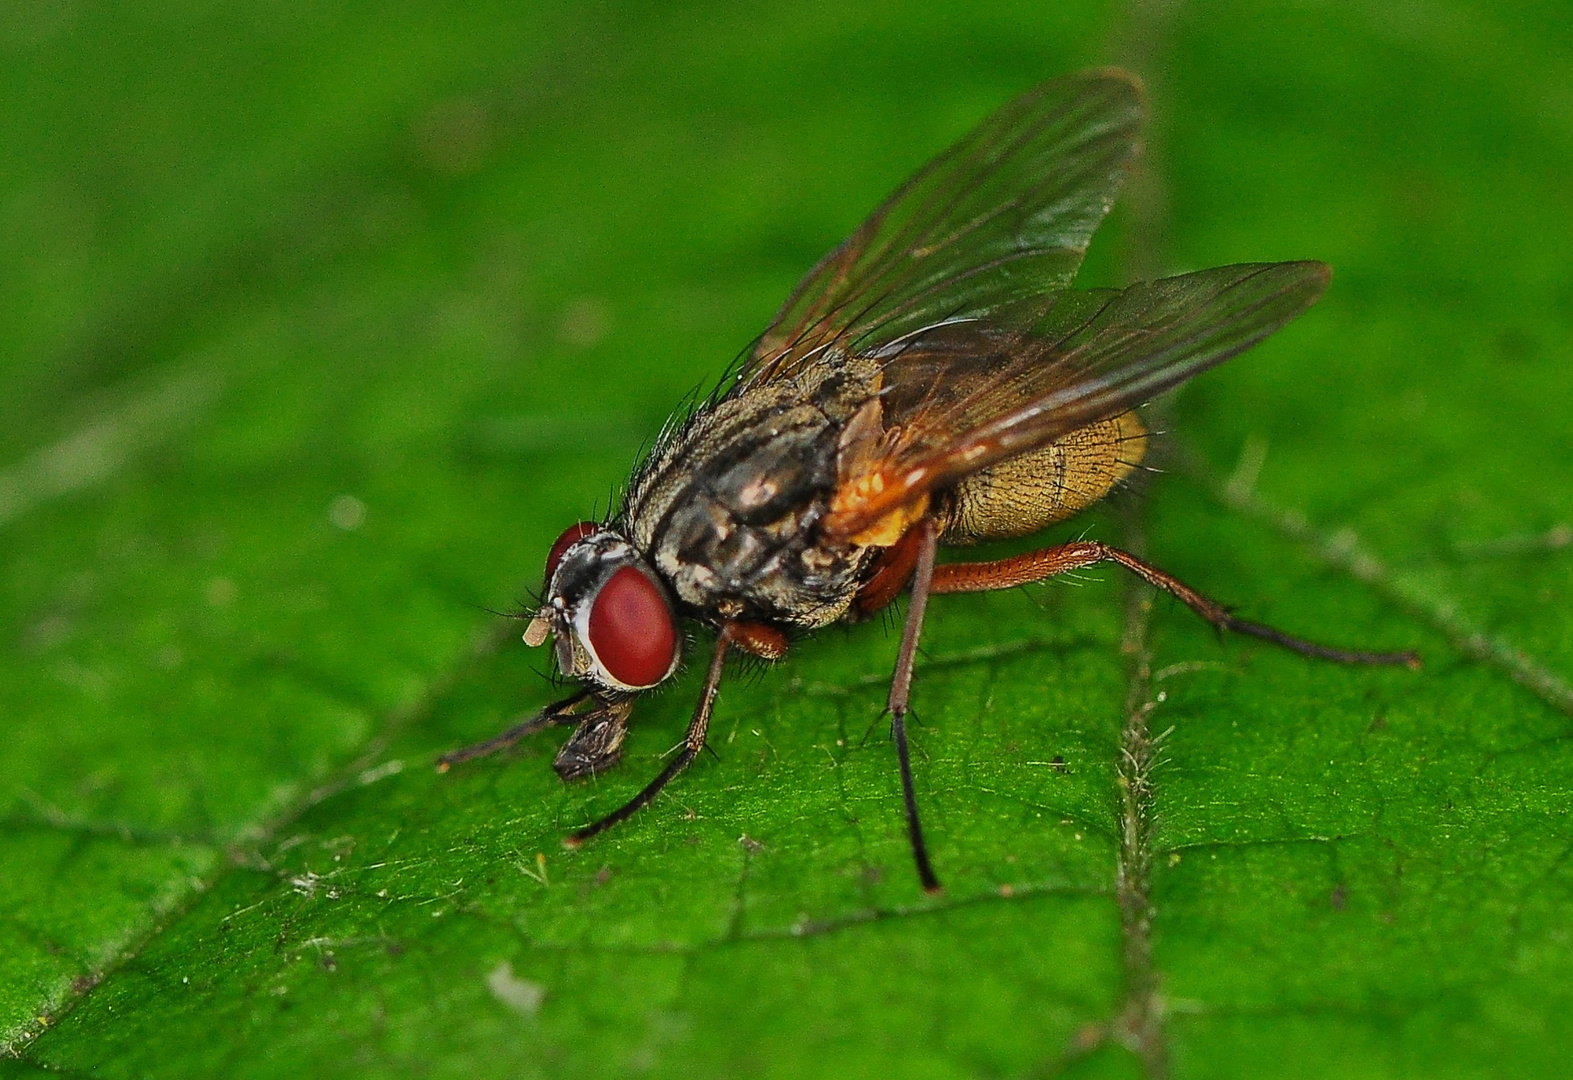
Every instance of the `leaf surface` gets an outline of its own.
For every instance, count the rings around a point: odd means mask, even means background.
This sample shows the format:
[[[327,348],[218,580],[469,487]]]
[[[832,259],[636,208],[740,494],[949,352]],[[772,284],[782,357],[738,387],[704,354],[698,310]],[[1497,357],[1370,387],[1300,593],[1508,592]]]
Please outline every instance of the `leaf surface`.
[[[859,7],[665,9],[406,5],[393,12],[28,9],[3,29],[0,363],[0,595],[14,643],[0,659],[0,1039],[2,1076],[1427,1076],[1559,1075],[1570,1047],[1573,729],[1573,447],[1566,416],[1573,321],[1567,19],[1559,7],[1293,8],[1209,0],[1157,21],[1148,10]],[[1214,635],[1179,606],[1156,601],[1133,656],[1128,585],[1109,571],[1024,591],[935,601],[916,680],[915,773],[944,895],[925,898],[909,863],[893,752],[877,724],[896,637],[878,623],[820,634],[776,667],[725,684],[706,758],[638,819],[571,854],[558,838],[636,791],[680,736],[700,672],[639,706],[621,770],[567,787],[549,769],[557,734],[438,776],[430,762],[551,699],[545,661],[492,613],[524,598],[552,536],[605,500],[668,410],[755,335],[797,276],[902,177],[999,103],[1050,74],[1107,61],[1117,39],[1153,87],[1152,166],[1088,257],[1087,284],[1244,261],[1320,258],[1337,270],[1326,300],[1274,340],[1195,380],[1169,407],[1164,477],[1060,535],[1118,540],[1133,519],[1153,561],[1252,618],[1335,643],[1421,649],[1426,671],[1346,670]],[[1144,721],[1147,762],[1133,787],[1133,710]]]

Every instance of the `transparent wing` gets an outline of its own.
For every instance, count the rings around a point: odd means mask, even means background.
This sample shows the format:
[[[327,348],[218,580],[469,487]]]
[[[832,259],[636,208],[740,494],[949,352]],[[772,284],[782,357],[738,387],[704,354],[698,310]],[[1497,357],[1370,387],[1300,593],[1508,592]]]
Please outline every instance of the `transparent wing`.
[[[881,407],[885,441],[877,453],[862,456],[855,476],[845,476],[823,528],[831,535],[853,537],[891,513],[982,468],[1040,446],[1089,423],[1120,414],[1205,369],[1253,346],[1304,311],[1319,298],[1330,280],[1329,267],[1316,261],[1225,266],[1114,290],[1066,291],[1047,298],[1028,298],[975,322],[946,324],[912,336],[879,354],[885,376]]]
[[[1143,93],[1133,75],[1103,69],[1050,80],[1008,104],[909,179],[859,229],[811,270],[786,302],[740,371],[733,393],[792,374],[826,353],[867,354],[939,322],[977,318],[1070,286],[1094,232],[1106,215],[1139,147],[1137,135],[1144,113]]]

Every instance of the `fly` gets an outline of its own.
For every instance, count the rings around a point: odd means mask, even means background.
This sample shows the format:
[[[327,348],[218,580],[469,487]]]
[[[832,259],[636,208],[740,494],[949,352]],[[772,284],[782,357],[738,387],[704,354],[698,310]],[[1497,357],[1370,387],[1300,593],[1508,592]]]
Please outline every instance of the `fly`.
[[[715,631],[715,647],[684,742],[659,775],[624,805],[565,838],[575,847],[643,809],[702,751],[729,651],[776,661],[797,637],[837,621],[867,618],[906,592],[910,598],[887,703],[916,871],[926,890],[940,888],[927,854],[914,793],[905,723],[919,638],[930,595],[1007,589],[1107,561],[1118,564],[1181,601],[1217,628],[1250,635],[1307,656],[1348,663],[1419,665],[1412,652],[1367,652],[1324,646],[1243,619],[1135,555],[1086,539],[994,561],[936,563],[938,549],[1035,533],[1101,500],[1141,462],[1148,437],[1135,407],[1262,340],[1313,305],[1328,285],[1330,268],[1317,261],[1236,264],[1108,290],[1070,289],[1084,254],[1138,153],[1145,102],[1137,79],[1119,70],[1095,70],[1048,81],[1005,106],[915,174],[804,278],[757,341],[709,398],[671,422],[630,479],[619,508],[604,521],[575,523],[561,534],[546,557],[544,598],[523,637],[533,647],[552,639],[558,670],[582,688],[490,741],[445,755],[439,768],[497,751],[551,725],[575,726],[553,763],[563,780],[591,776],[617,763],[635,698],[669,679],[680,666],[683,619]]]

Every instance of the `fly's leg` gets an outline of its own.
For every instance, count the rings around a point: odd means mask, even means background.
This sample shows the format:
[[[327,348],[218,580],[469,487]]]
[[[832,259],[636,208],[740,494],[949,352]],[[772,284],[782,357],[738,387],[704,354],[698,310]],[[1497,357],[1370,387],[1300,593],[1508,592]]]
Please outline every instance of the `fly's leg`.
[[[734,627],[729,622],[721,630],[702,691],[683,743],[677,754],[654,780],[624,805],[606,816],[568,835],[563,842],[566,847],[576,848],[586,840],[627,819],[654,800],[664,786],[686,768],[705,747],[708,727],[721,679],[725,656],[734,636]]]
[[[933,518],[926,518],[913,531],[918,533],[916,564],[911,580],[911,597],[896,665],[887,701],[893,736],[897,750],[910,843],[918,874],[925,890],[930,893],[939,892],[941,886],[930,864],[916,804],[905,721],[908,711],[913,669],[931,584],[935,579],[935,557],[937,548],[938,530]]]
[[[549,727],[574,723],[579,719],[572,711],[591,696],[588,691],[582,691],[570,697],[549,705],[529,720],[520,723],[485,741],[444,754],[435,764],[439,772],[446,772],[455,764],[490,755],[510,747],[525,738]]]
[[[1418,670],[1421,658],[1413,651],[1382,652],[1344,649],[1314,643],[1267,626],[1235,617],[1225,607],[1199,593],[1176,578],[1126,552],[1095,541],[1079,541],[992,562],[946,564],[935,569],[931,591],[938,594],[1000,590],[1034,582],[1101,562],[1113,562],[1131,571],[1155,587],[1174,596],[1218,629],[1252,636],[1309,657],[1353,664],[1401,665]]]

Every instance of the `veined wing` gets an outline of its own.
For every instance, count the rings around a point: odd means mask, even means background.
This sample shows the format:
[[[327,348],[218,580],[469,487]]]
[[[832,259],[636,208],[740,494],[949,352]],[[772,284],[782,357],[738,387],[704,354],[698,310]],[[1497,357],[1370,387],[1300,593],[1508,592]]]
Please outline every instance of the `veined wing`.
[[[1315,303],[1330,282],[1330,268],[1317,261],[1226,266],[1114,290],[1066,291],[1046,299],[1028,298],[977,321],[939,326],[890,346],[879,356],[885,375],[879,408],[882,439],[859,454],[844,473],[830,513],[821,524],[829,535],[856,538],[883,522],[919,516],[929,494],[987,466],[1048,443],[1084,425],[1114,416],[1261,341]]]
[[[1105,217],[1139,147],[1137,133],[1145,112],[1142,92],[1133,75],[1102,69],[1050,80],[1006,105],[908,180],[847,239],[809,272],[780,310],[740,372],[733,393],[798,372],[803,365],[835,349],[843,356],[869,353],[931,325],[949,320],[982,318],[1001,308],[1069,287],[1095,230]]]

